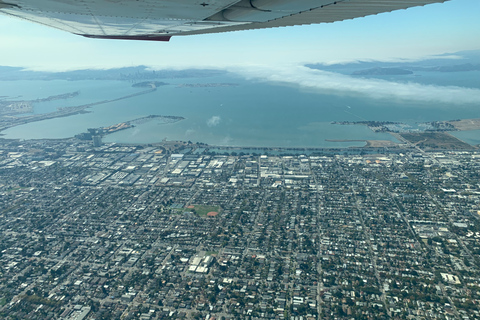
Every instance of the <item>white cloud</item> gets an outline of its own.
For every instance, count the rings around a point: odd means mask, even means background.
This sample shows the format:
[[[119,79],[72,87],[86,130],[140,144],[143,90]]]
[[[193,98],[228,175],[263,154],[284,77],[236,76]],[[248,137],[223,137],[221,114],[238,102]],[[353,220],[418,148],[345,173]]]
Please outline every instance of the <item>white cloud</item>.
[[[133,131],[132,129],[130,136],[133,137],[134,137],[139,134],[141,130],[137,127],[135,127]]]
[[[212,116],[211,118],[207,120],[207,126],[212,127],[216,126],[220,123],[221,119],[219,116]]]
[[[190,137],[195,135],[196,134],[196,130],[192,129],[187,129],[185,133],[185,137]]]
[[[392,99],[425,102],[438,102],[452,104],[480,103],[480,89],[451,86],[446,86],[424,85],[412,82],[404,83],[389,81],[378,79],[368,79],[319,70],[315,70],[302,66],[290,66],[285,68],[277,67],[264,67],[258,66],[253,68],[246,68],[238,69],[235,71],[248,79],[253,79],[297,85],[301,87],[308,88],[329,94],[346,95],[364,95],[371,98],[382,99]]]
[[[224,137],[221,141],[220,144],[221,145],[232,145],[232,143],[233,139],[229,136]]]

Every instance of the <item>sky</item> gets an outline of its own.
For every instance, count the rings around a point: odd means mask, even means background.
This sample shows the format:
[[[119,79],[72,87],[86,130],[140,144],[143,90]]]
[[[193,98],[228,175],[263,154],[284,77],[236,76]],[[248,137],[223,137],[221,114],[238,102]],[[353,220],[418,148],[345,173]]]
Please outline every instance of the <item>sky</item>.
[[[259,67],[284,68],[301,66],[306,63],[329,63],[362,60],[375,60],[392,61],[404,59],[410,60],[465,50],[480,50],[480,0],[451,0],[444,3],[412,8],[334,23],[206,35],[174,37],[168,42],[152,42],[88,39],[44,26],[0,15],[0,65],[25,67],[29,69],[55,71],[88,68],[107,68],[142,65],[151,66],[158,69],[169,68],[218,68],[232,70],[249,70]]]
[[[459,58],[454,53],[467,50],[480,50],[480,0],[451,0],[444,3],[439,3],[333,23],[203,35],[174,37],[168,42],[133,41],[88,39],[44,26],[0,15],[0,66],[17,66],[32,70],[57,71],[93,68],[102,69],[143,65],[156,69],[212,68],[226,70],[256,81],[277,82],[335,95],[367,96],[371,98],[387,100],[392,99],[420,102],[439,102],[450,105],[480,103],[480,89],[450,86],[423,85],[415,82],[400,82],[349,76],[305,67],[307,63],[322,63],[327,64],[358,61],[415,61],[440,56],[449,59]],[[214,125],[216,120],[212,119],[210,125]]]

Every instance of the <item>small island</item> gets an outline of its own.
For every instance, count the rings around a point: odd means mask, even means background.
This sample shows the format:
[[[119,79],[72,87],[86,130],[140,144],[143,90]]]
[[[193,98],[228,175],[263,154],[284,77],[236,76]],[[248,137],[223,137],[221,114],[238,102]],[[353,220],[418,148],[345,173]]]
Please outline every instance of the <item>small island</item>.
[[[180,84],[176,87],[183,88],[181,87],[194,88],[209,87],[207,88],[214,87],[231,87],[238,86],[238,84],[234,83],[197,83],[193,84]]]
[[[333,121],[332,124],[347,125],[361,125],[368,126],[372,131],[377,132],[397,132],[397,130],[399,130],[402,125],[400,122],[384,121]]]
[[[74,98],[74,97],[78,96],[80,92],[79,91],[75,91],[75,92],[68,93],[50,96],[46,98],[36,99],[31,101],[35,103],[41,102],[45,102],[57,100]]]
[[[132,87],[139,88],[155,88],[161,86],[168,85],[169,83],[162,82],[158,81],[143,81],[145,82],[141,82],[133,84]]]

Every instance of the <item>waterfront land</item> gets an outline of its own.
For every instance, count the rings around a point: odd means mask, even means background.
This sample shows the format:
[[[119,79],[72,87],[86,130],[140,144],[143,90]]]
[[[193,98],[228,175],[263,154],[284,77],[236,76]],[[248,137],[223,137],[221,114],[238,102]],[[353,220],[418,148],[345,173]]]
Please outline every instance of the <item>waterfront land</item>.
[[[324,141],[333,142],[366,142],[365,147],[381,148],[386,147],[398,147],[398,143],[388,140],[365,140],[345,139],[327,139]]]
[[[474,148],[474,147],[447,133],[443,132],[423,132],[419,133],[401,133],[400,135],[411,143],[423,149],[433,149],[462,150],[470,150]]]
[[[373,132],[388,132],[402,142],[411,144],[429,150],[470,150],[476,148],[455,137],[448,133],[448,131],[457,131],[480,130],[480,119],[459,119],[461,120],[438,121],[422,123],[424,130],[420,131],[418,128],[412,129],[410,125],[401,122],[383,121],[349,121],[333,122],[333,124],[346,125],[359,125],[368,126]],[[389,141],[365,140],[368,146],[374,146],[393,147],[398,146],[396,143]],[[365,141],[363,140],[326,140],[335,142],[342,141]]]
[[[180,121],[184,119],[183,117],[175,116],[151,115],[124,122],[112,125],[106,127],[94,128],[89,128],[87,132],[81,133],[75,136],[77,138],[83,140],[92,140],[94,136],[98,136],[102,137],[116,132],[132,128],[139,124],[143,124],[149,121],[155,120],[159,121],[164,124],[170,123],[174,123]]]
[[[462,119],[443,121],[437,121],[418,123],[425,129],[422,131],[429,132],[461,131],[480,130],[480,118],[475,118],[471,119]],[[331,124],[346,125],[361,125],[369,127],[373,132],[385,132],[406,133],[417,132],[418,134],[419,128],[412,129],[411,125],[402,122],[382,121],[335,121]]]
[[[78,96],[79,92],[77,91],[75,92],[62,94],[58,95],[50,96],[46,98],[40,98],[32,100],[20,100],[4,99],[0,99],[0,116],[12,116],[20,114],[31,113],[33,112],[33,104],[38,103],[59,100],[63,100],[73,98]]]
[[[451,125],[456,129],[460,131],[476,130],[480,130],[480,119],[476,118],[478,119],[467,119],[455,120],[447,121],[445,122]]]
[[[112,99],[99,101],[91,103],[78,106],[67,107],[63,107],[59,108],[55,111],[47,113],[40,114],[36,114],[20,116],[7,116],[0,117],[0,132],[6,129],[17,126],[33,122],[62,117],[66,117],[78,114],[90,112],[86,109],[91,108],[91,107],[122,100],[130,98],[137,96],[147,94],[156,91],[156,87],[150,87],[152,88],[143,91]],[[51,101],[51,99],[55,97],[49,97],[50,100],[40,99],[34,101]],[[71,93],[66,95],[61,95],[62,97],[65,96],[65,98],[71,97]]]

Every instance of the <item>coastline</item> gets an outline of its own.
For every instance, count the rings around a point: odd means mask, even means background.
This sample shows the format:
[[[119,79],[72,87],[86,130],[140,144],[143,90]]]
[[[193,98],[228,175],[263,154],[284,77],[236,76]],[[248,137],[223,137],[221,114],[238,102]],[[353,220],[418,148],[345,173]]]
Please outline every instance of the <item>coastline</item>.
[[[157,90],[155,86],[149,89],[117,98],[95,102],[79,106],[65,107],[58,108],[57,111],[47,113],[43,114],[37,114],[28,116],[20,117],[12,117],[7,120],[3,119],[0,120],[0,132],[13,127],[26,124],[33,122],[51,119],[55,118],[66,117],[78,114],[90,113],[92,111],[88,111],[85,109],[95,106],[118,101],[142,95],[146,94],[151,93]],[[38,99],[36,100],[43,101],[43,99]],[[50,99],[50,97],[45,99]],[[78,90],[76,93],[78,94]]]

